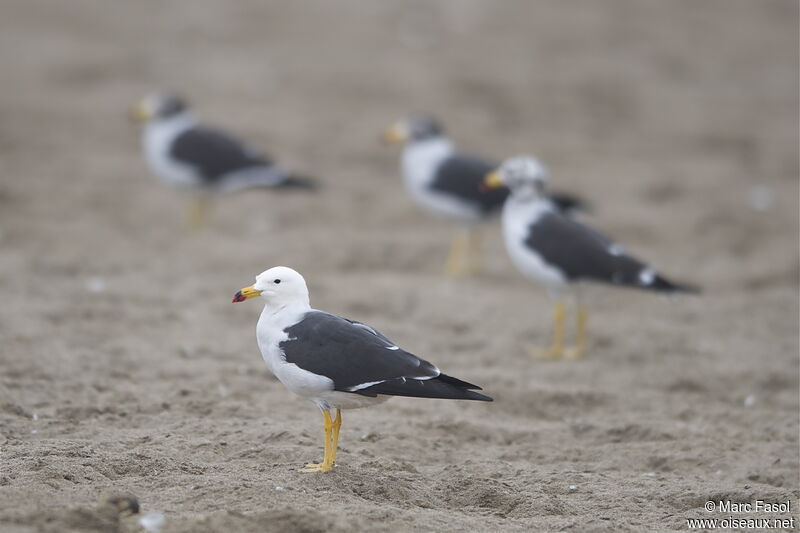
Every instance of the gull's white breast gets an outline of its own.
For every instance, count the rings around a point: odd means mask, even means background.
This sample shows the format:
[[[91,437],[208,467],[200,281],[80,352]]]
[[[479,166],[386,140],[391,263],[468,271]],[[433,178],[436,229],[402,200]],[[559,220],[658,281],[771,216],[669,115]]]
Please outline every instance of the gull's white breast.
[[[415,201],[424,209],[434,215],[455,220],[471,222],[480,220],[481,216],[479,209],[447,194],[431,190],[430,186],[433,181],[437,171],[444,160],[454,154],[453,144],[447,139],[441,138],[409,143],[404,149],[401,162],[402,172],[407,189]]]
[[[146,159],[152,171],[165,182],[174,186],[192,187],[199,184],[199,179],[192,167],[178,162],[170,155],[171,146],[177,137],[195,124],[194,120],[189,116],[179,116],[165,120],[155,120],[148,123],[143,130],[142,137],[143,147]]]
[[[269,370],[291,391],[299,395],[307,397],[314,397],[323,392],[332,391],[334,387],[333,380],[299,368],[296,364],[287,362],[279,344],[289,339],[288,334],[284,330],[299,321],[308,310],[294,312],[286,310],[276,313],[271,313],[269,307],[264,308],[257,325],[257,341],[264,360]]]
[[[551,209],[549,201],[540,199],[532,200],[524,200],[516,199],[512,196],[506,202],[503,209],[502,220],[504,238],[507,250],[512,261],[524,276],[553,289],[562,287],[568,282],[559,270],[547,264],[540,255],[523,242],[529,237],[530,227]],[[536,231],[535,227],[532,231]]]
[[[295,311],[287,309],[273,313],[265,306],[257,325],[257,341],[267,367],[287,389],[296,394],[310,399],[322,409],[327,410],[335,408],[348,409],[365,407],[386,401],[388,396],[369,397],[353,393],[334,391],[334,382],[330,378],[307,371],[292,363],[287,362],[280,346],[281,342],[288,340],[288,334],[284,330],[298,322],[310,309]]]

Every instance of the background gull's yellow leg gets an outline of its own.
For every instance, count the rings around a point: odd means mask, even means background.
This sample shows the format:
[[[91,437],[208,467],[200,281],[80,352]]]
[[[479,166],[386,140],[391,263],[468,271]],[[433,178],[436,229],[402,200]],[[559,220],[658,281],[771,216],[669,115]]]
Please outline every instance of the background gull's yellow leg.
[[[333,421],[332,442],[331,447],[331,465],[335,467],[335,463],[337,454],[340,429],[342,422],[341,410],[337,409],[335,418]]]
[[[535,352],[535,356],[542,358],[559,358],[564,356],[564,328],[566,312],[566,308],[563,301],[558,301],[554,307],[554,321],[553,340],[552,344],[549,348]]]
[[[467,245],[465,236],[462,232],[458,232],[454,237],[445,266],[445,275],[452,278],[457,277],[463,274],[463,265],[465,249]]]
[[[299,470],[302,472],[324,472],[329,471],[332,467],[331,453],[332,431],[333,423],[329,411],[325,410],[323,413],[325,438],[324,447],[324,455],[322,463],[309,463]]]
[[[188,223],[190,231],[197,231],[201,229],[205,226],[211,206],[211,199],[204,195],[194,196],[190,202]]]
[[[588,311],[580,305],[577,310],[576,329],[576,342],[575,347],[567,352],[566,357],[575,359],[581,358],[585,355],[586,341],[586,326],[588,318]]]
[[[469,230],[468,237],[468,258],[469,262],[467,272],[470,275],[479,274],[483,269],[483,236],[481,230],[477,228],[473,228]]]

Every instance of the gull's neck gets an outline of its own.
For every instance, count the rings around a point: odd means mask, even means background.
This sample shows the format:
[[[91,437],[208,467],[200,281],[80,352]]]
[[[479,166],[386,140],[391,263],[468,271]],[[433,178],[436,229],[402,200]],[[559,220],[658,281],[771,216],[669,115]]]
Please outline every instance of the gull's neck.
[[[162,128],[166,126],[171,128],[182,129],[180,128],[191,126],[197,123],[197,119],[189,110],[173,114],[169,116],[161,118],[156,118],[148,123],[148,127],[152,127],[155,128],[160,127]]]
[[[306,297],[305,301],[280,302],[282,303],[269,302],[265,305],[259,318],[256,328],[259,345],[263,343],[269,345],[279,338],[283,337],[285,329],[299,322],[305,314],[312,310]],[[273,372],[276,372],[269,361],[267,363]],[[265,352],[262,346],[262,354]]]
[[[311,308],[308,295],[286,302],[267,302],[264,307],[262,314],[270,317],[277,318],[284,316],[293,316],[307,312],[311,310]]]
[[[435,172],[442,162],[453,154],[455,150],[453,143],[443,135],[431,138],[410,142],[404,148],[401,159],[401,167],[405,182],[412,192],[424,190],[435,176]]]
[[[532,186],[522,186],[511,190],[509,200],[518,204],[529,204],[545,200],[546,198]]]
[[[439,135],[434,137],[409,142],[406,146],[405,153],[423,153],[429,156],[437,155],[441,154],[441,158],[453,153],[455,149],[453,142],[444,135]]]

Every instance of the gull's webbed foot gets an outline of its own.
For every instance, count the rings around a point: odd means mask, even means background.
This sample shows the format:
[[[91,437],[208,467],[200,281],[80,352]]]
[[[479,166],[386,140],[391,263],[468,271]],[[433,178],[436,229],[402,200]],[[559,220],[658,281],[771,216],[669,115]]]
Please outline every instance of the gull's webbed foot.
[[[304,465],[304,467],[300,468],[299,471],[305,473],[323,472],[327,472],[331,470],[336,466],[334,463],[328,464],[324,463],[308,463]]]
[[[338,440],[341,423],[341,412],[337,409],[336,420],[332,419],[329,411],[323,411],[324,428],[325,436],[323,461],[320,463],[308,463],[298,470],[301,472],[307,473],[322,472],[327,472],[333,469],[335,465],[336,450],[338,446]]]

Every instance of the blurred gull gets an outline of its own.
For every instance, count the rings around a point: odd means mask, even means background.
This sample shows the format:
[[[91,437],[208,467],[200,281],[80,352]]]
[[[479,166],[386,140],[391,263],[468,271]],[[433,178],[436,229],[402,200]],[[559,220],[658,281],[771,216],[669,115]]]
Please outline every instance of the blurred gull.
[[[307,189],[313,188],[313,182],[308,179],[291,175],[268,158],[227,132],[201,124],[190,111],[185,101],[177,95],[166,93],[156,93],[146,97],[133,109],[132,116],[136,121],[145,123],[142,134],[142,147],[144,155],[153,173],[171,185],[189,190],[195,193],[190,214],[190,226],[195,230],[202,225],[209,207],[210,195],[219,192],[229,192],[252,188],[264,188],[277,189],[298,188]]]
[[[328,472],[335,466],[339,434],[342,421],[341,410],[366,407],[380,403],[393,396],[491,401],[489,397],[476,392],[480,387],[444,374],[434,365],[400,348],[382,334],[367,325],[311,308],[305,279],[297,272],[287,267],[278,266],[259,274],[254,285],[241,289],[233,298],[234,303],[261,296],[264,305],[256,330],[258,344],[267,367],[289,390],[314,402],[323,413],[325,437],[323,462],[305,465],[302,472]]]
[[[578,304],[575,347],[567,351],[564,347],[564,326],[566,311],[562,295],[577,283],[586,280],[603,282],[621,286],[671,293],[678,292],[698,292],[694,287],[676,284],[662,277],[650,266],[627,254],[620,246],[604,235],[558,211],[546,197],[546,173],[543,166],[535,158],[524,156],[508,159],[496,170],[485,177],[486,187],[493,188],[506,186],[512,189],[503,209],[502,222],[506,248],[513,262],[525,276],[544,285],[556,302],[554,310],[554,337],[552,345],[539,355],[546,357],[581,357],[585,351],[585,329],[587,318],[586,310]]]

